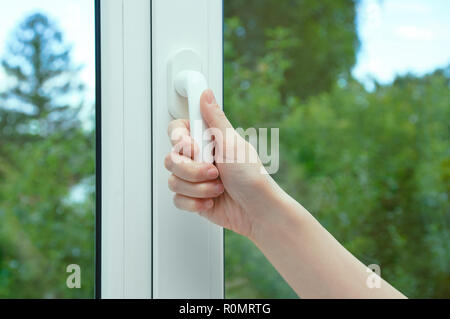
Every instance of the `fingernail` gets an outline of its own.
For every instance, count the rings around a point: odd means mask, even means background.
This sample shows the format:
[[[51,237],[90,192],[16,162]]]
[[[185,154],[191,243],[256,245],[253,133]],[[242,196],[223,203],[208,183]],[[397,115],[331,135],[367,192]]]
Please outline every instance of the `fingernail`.
[[[215,105],[217,104],[213,91],[209,89],[207,92],[206,97],[206,102],[210,105]]]
[[[213,168],[210,168],[207,172],[207,177],[211,179],[217,178],[218,177],[218,173],[217,169]]]
[[[219,195],[220,194],[224,192],[224,186],[222,184],[218,184],[217,186],[216,184],[216,191]]]

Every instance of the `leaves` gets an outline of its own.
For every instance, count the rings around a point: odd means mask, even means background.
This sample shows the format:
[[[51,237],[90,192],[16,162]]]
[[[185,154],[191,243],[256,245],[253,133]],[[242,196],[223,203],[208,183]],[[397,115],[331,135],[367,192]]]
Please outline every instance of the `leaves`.
[[[325,227],[354,254],[366,264],[374,263],[381,266],[382,276],[409,297],[445,298],[450,296],[449,283],[450,273],[449,226],[450,218],[449,191],[450,131],[448,120],[450,116],[449,68],[422,77],[406,76],[397,78],[392,85],[379,86],[372,92],[367,92],[361,84],[350,78],[343,83],[336,78],[328,89],[318,94],[314,89],[306,99],[295,90],[282,94],[287,82],[303,85],[304,81],[311,81],[311,85],[321,84],[315,80],[320,71],[309,69],[304,73],[295,68],[298,58],[290,55],[289,51],[300,43],[291,39],[300,38],[303,46],[313,40],[302,32],[294,36],[292,32],[296,27],[271,28],[267,25],[265,44],[259,56],[254,56],[251,64],[238,54],[236,33],[239,28],[239,19],[227,20],[225,78],[225,110],[235,127],[280,127],[280,171],[274,176],[284,189],[312,212]],[[226,236],[226,264],[227,296],[239,298],[265,297],[290,298],[293,293],[271,266],[245,239],[229,232]],[[317,26],[318,37],[324,36],[331,42],[334,32],[321,34],[321,27]],[[331,61],[324,60],[323,69],[327,70]],[[322,47],[322,55],[328,55],[328,48]],[[313,4],[314,10],[321,11],[321,5]],[[310,21],[309,29],[314,29],[315,23]]]
[[[79,69],[71,63],[70,48],[64,42],[62,34],[46,16],[38,13],[27,17],[10,40],[9,50],[3,59],[3,66],[13,85],[2,96],[0,109],[0,297],[17,298],[93,298],[94,272],[94,198],[95,194],[94,169],[95,155],[94,132],[83,131],[78,115],[81,106],[72,102],[74,97],[83,98],[83,90],[76,76]],[[83,273],[81,289],[68,289],[65,284],[66,266],[73,263],[80,265]]]
[[[235,55],[239,57],[246,57],[246,67],[253,67],[260,57],[266,54],[268,49],[266,35],[281,30],[288,30],[290,36],[286,39],[297,42],[298,45],[286,47],[283,53],[294,64],[285,74],[287,79],[280,88],[280,92],[283,97],[290,94],[302,99],[327,91],[332,87],[336,79],[344,75],[349,77],[350,71],[356,60],[356,52],[359,46],[355,23],[356,12],[355,8],[356,0],[324,0],[320,1],[298,0],[281,1],[267,0],[227,0],[224,5],[225,17],[230,18],[239,17],[232,22],[240,21],[237,36],[232,39],[235,50]]]

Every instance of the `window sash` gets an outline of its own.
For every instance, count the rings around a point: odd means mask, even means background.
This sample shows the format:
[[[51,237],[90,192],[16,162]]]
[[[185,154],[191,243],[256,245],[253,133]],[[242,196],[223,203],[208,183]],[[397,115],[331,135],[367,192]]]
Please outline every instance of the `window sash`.
[[[102,147],[102,175],[101,276],[102,298],[152,298],[151,266],[152,262],[151,249],[151,158],[151,100],[150,83],[151,75],[150,52],[150,2],[143,0],[106,0],[100,2],[101,20],[101,55],[102,72],[101,76],[102,98]]]
[[[220,104],[223,99],[223,36],[223,9],[221,0],[98,0],[100,5],[101,47],[101,237],[101,298],[223,298],[224,293],[223,268],[223,230],[194,214],[179,211],[172,203],[172,195],[167,186],[168,173],[164,168],[164,158],[171,148],[167,133],[167,125],[171,119],[167,109],[167,67],[168,57],[183,47],[193,49],[202,57],[205,75]]]

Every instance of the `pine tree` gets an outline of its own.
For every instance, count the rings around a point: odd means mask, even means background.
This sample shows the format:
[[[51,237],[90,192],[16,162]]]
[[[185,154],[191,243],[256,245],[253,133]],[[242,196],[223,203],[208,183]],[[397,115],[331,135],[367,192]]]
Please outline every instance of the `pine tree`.
[[[13,33],[1,64],[8,77],[9,88],[0,95],[0,298],[85,298],[93,296],[94,270],[94,222],[95,174],[94,167],[95,151],[94,132],[83,129],[78,113],[84,104],[84,88],[77,78],[80,68],[74,65],[71,58],[71,48],[64,40],[63,34],[46,15],[38,13],[26,18]],[[81,289],[68,289],[65,285],[65,270],[67,265],[76,263],[83,269],[83,284]],[[77,188],[83,192],[83,199],[71,200],[71,193]]]
[[[71,58],[71,47],[65,43],[62,33],[44,14],[36,13],[25,19],[14,32],[8,45],[6,54],[1,63],[11,85],[6,92],[0,95],[0,131],[3,138],[26,141],[35,139],[40,137],[44,138],[54,133],[69,130],[80,125],[77,115],[81,107],[80,99],[85,87],[76,79],[80,68],[73,65]],[[79,105],[74,105],[73,101],[77,101]]]

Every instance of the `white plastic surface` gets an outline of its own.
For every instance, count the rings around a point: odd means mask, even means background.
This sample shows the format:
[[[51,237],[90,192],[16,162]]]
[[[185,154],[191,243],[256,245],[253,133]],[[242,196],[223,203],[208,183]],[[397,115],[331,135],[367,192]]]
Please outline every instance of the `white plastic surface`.
[[[171,150],[167,135],[167,126],[171,119],[167,108],[173,98],[185,105],[183,118],[188,118],[187,99],[180,96],[169,84],[167,67],[169,58],[184,48],[190,48],[199,54],[189,69],[203,73],[221,106],[223,100],[222,87],[222,0],[101,0],[102,94],[102,298],[223,298],[224,289],[223,248],[223,229],[196,215],[180,211],[173,204],[173,194],[168,190],[167,181],[170,173],[164,168],[164,158]],[[174,92],[169,97],[167,92]]]
[[[188,49],[181,50],[170,59],[168,69],[168,77],[169,81],[168,85],[169,91],[168,93],[169,109],[170,114],[175,118],[189,118],[191,135],[199,147],[199,152],[195,154],[194,160],[201,162],[213,163],[213,156],[211,151],[207,151],[210,140],[204,134],[207,126],[202,117],[200,107],[200,99],[203,92],[208,88],[207,81],[204,75],[201,71],[202,67],[201,59],[195,51]]]
[[[213,90],[218,104],[222,105],[223,98],[222,89],[223,46],[222,41],[223,19],[222,0],[152,0],[152,100],[153,138],[152,142],[153,160],[153,298],[224,298],[223,241],[223,229],[196,214],[178,210],[173,203],[173,193],[166,187],[170,173],[164,167],[164,161],[172,146],[167,135],[167,126],[173,118],[167,110],[173,100],[178,101],[185,106],[183,118],[188,118],[187,99],[180,96],[173,87],[174,78],[169,79],[168,65],[174,69],[180,67],[173,77],[183,70],[199,71],[206,76],[208,86]],[[198,59],[189,68],[184,64],[170,63],[170,59],[187,48],[198,54]]]
[[[146,299],[152,297],[152,228],[151,217],[152,203],[151,198],[152,186],[151,182],[152,174],[150,164],[152,160],[151,137],[152,128],[151,115],[151,55],[150,4],[148,0],[101,0],[101,62],[102,70],[101,79],[102,98],[101,125],[102,141],[101,145],[102,161],[102,214],[101,237],[102,271],[101,276],[102,298],[141,298]]]
[[[207,89],[207,83],[203,74],[197,71],[181,71],[175,78],[174,86],[178,94],[188,99],[190,127],[190,134],[199,147],[199,151],[195,154],[194,161],[203,162],[213,163],[213,157],[211,152],[207,153],[207,146],[210,141],[204,134],[207,127],[207,125],[203,119],[200,108],[200,101],[202,93]]]

